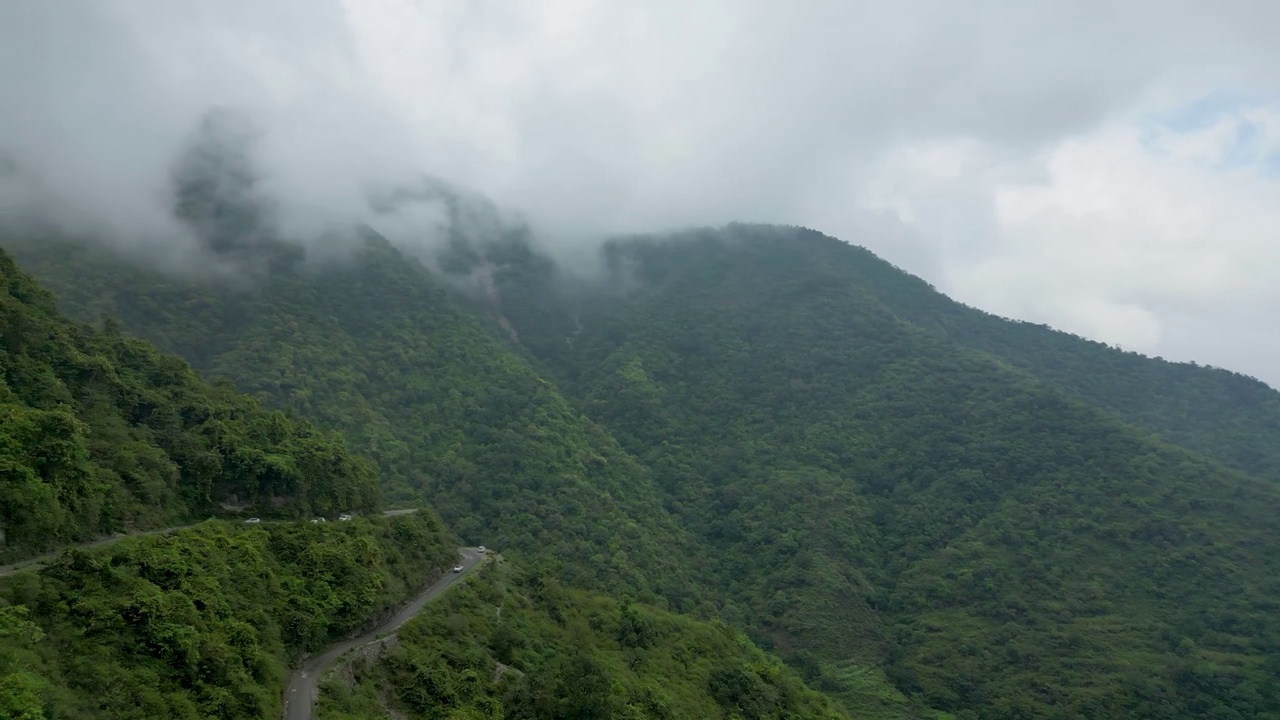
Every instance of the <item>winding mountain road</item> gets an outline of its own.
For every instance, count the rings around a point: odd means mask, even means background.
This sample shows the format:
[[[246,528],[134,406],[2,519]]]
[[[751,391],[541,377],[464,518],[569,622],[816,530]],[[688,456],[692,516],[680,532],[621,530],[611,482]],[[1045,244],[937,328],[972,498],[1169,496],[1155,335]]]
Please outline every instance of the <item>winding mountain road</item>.
[[[8,576],[20,571],[40,565],[58,557],[61,553],[70,547],[74,547],[78,549],[88,549],[108,545],[127,538],[155,535],[168,534],[197,527],[200,523],[114,535],[72,546],[61,548],[56,551],[10,564],[0,566],[0,577]],[[417,509],[384,510],[381,514],[385,517],[392,517],[416,513]],[[273,521],[267,520],[260,524],[276,524],[284,522],[299,522],[297,521]]]
[[[197,527],[197,524],[188,525],[109,536],[81,544],[65,547],[53,552],[7,565],[0,566],[0,577],[8,576],[20,571],[36,567],[58,557],[64,551],[72,547],[79,549],[87,549],[111,544],[129,537],[138,537],[150,535],[167,534]]]
[[[423,591],[390,619],[376,628],[356,638],[334,644],[323,652],[305,661],[302,667],[293,673],[285,690],[284,720],[310,720],[319,677],[342,655],[350,650],[368,643],[396,630],[413,617],[430,601],[437,597],[456,581],[468,573],[485,556],[476,548],[460,548],[462,571],[457,573],[449,572]],[[81,549],[100,547],[128,538],[171,533],[198,527],[199,523],[187,525],[115,535],[72,546]],[[67,547],[57,551],[0,567],[0,577],[31,569],[58,557]],[[415,513],[418,509],[400,509],[381,512],[384,517],[394,517]],[[298,521],[262,521],[262,525]]]
[[[460,548],[462,571],[458,573],[448,572],[425,590],[382,625],[358,637],[332,645],[322,653],[313,656],[292,674],[285,691],[284,720],[311,720],[313,704],[316,698],[318,680],[335,661],[348,651],[374,641],[396,630],[413,617],[429,602],[440,595],[459,579],[467,574],[485,556],[476,548]]]

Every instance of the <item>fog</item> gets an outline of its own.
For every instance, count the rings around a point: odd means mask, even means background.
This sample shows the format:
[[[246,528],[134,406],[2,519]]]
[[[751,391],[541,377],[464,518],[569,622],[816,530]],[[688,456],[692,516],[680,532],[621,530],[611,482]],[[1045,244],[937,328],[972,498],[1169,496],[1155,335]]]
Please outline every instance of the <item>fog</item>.
[[[175,169],[211,111],[219,108],[244,119],[255,179],[250,193],[280,236],[301,242],[330,242],[356,219],[366,220],[404,246],[439,244],[448,210],[439,204],[376,212],[369,202],[434,177],[494,200],[506,223],[528,222],[557,257],[570,258],[604,235],[739,221],[802,224],[868,247],[965,302],[1146,352],[1231,367],[1280,384],[1280,320],[1266,311],[1280,303],[1280,252],[1267,229],[1278,221],[1280,51],[1268,35],[1280,22],[1280,6],[1266,2],[994,2],[652,2],[444,2],[425,0],[218,0],[11,0],[0,7],[0,217],[53,221],[67,231],[181,257],[209,239],[175,214]]]

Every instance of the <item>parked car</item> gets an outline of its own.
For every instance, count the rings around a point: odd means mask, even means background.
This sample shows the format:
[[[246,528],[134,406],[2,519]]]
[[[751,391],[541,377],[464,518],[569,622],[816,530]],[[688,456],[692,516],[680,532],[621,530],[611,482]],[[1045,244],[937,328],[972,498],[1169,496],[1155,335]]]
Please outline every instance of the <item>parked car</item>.
[[[245,522],[249,524],[257,524],[261,522],[260,518],[254,517],[253,517],[248,519]]]
[[[341,514],[338,518],[339,521],[348,521],[352,519],[352,516],[349,514]]]
[[[486,553],[486,547],[482,545],[478,547],[478,552],[482,554]]]
[[[318,517],[311,519],[310,523],[314,524],[319,523],[325,523],[326,519],[323,517]]]
[[[453,569],[454,574],[455,573],[459,573],[463,570],[463,566],[461,565],[455,565]]]

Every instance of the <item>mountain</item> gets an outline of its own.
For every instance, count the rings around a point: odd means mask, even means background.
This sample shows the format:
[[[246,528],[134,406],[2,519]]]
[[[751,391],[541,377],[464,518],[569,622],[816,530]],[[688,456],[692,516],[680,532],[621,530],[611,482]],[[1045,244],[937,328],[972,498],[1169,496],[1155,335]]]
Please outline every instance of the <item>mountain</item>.
[[[740,226],[613,241],[604,248],[602,274],[580,277],[559,268],[517,235],[469,245],[459,237],[437,272],[374,236],[346,261],[279,268],[248,288],[162,274],[116,253],[57,243],[12,242],[13,248],[76,317],[117,316],[126,329],[182,354],[209,376],[227,378],[274,406],[342,428],[353,447],[377,457],[392,498],[426,497],[463,536],[509,547],[513,557],[572,586],[619,595],[742,628],[855,717],[1114,718],[1273,717],[1280,704],[1280,558],[1270,551],[1278,539],[1274,390],[1231,373],[1152,360],[962,307],[858,248],[801,228]]]
[[[457,534],[474,542],[517,548],[525,559],[555,561],[576,584],[598,590],[634,592],[638,598],[683,610],[696,605],[699,589],[687,562],[694,556],[683,531],[665,512],[647,469],[623,452],[614,439],[584,417],[524,361],[505,348],[500,331],[458,301],[419,261],[373,236],[344,261],[274,274],[269,282],[246,286],[162,274],[109,251],[68,244],[13,245],[32,269],[48,282],[74,317],[119,317],[131,331],[191,360],[205,375],[234,382],[237,388],[276,406],[344,431],[349,444],[377,461],[390,500],[427,499]]]
[[[848,697],[858,692],[848,676],[870,661],[884,666],[897,687],[937,708],[987,717],[1192,716],[1224,711],[1260,718],[1276,703],[1278,561],[1266,548],[1277,540],[1276,393],[1260,383],[1224,372],[1150,360],[965,309],[860,249],[803,229],[733,226],[722,230],[615,241],[606,250],[607,275],[585,292],[518,268],[494,276],[504,295],[520,298],[501,307],[523,343],[591,416],[652,470],[687,526],[710,545],[711,573],[760,640],[808,672],[817,687]]]
[[[898,317],[922,329],[933,331],[958,345],[978,351],[1112,413],[1161,437],[1242,471],[1280,482],[1280,392],[1253,378],[1221,369],[1172,362],[1124,351],[1037,324],[1006,320],[955,302],[916,277],[901,271],[868,251],[805,229],[761,229],[754,232],[779,235],[784,243],[804,249],[790,260],[809,266],[829,264],[888,307]],[[750,227],[732,229],[734,235],[751,233]]]
[[[550,293],[543,307],[561,306],[574,315],[571,349],[559,324],[522,317],[519,302],[503,308],[524,342],[561,373],[562,387],[655,473],[656,481],[681,502],[683,523],[711,545],[715,573],[764,640],[817,676],[818,687],[845,693],[840,663],[863,661],[872,645],[898,687],[948,711],[977,710],[984,717],[1103,715],[1260,707],[1253,694],[1276,692],[1262,667],[1277,646],[1274,597],[1280,586],[1280,565],[1263,549],[1276,538],[1277,486],[1266,461],[1243,463],[1267,435],[1275,393],[1257,383],[1216,371],[1176,368],[1201,383],[1147,401],[1144,411],[1122,416],[1050,371],[1051,355],[1030,343],[1011,361],[973,337],[1017,338],[1018,325],[987,316],[985,333],[942,332],[898,295],[884,291],[913,285],[861,250],[806,230],[735,226],[719,231],[617,241],[606,250],[610,274],[587,293]],[[1237,445],[1219,448],[1212,459],[1191,451],[1206,443],[1195,428],[1225,400],[1196,415],[1194,398],[1227,380],[1253,393],[1238,396]],[[1184,448],[1170,445],[1131,423],[1152,413],[1162,416],[1163,427],[1194,439]],[[497,275],[497,281],[528,295],[527,274]],[[1105,377],[1108,367],[1076,361],[1067,369]],[[1170,372],[1168,364],[1149,361],[1154,378]]]
[[[686,262],[723,263],[707,273],[745,273],[748,280],[769,264],[771,279],[786,274],[796,281],[845,283],[857,288],[897,318],[950,344],[970,349],[1145,429],[1163,439],[1259,477],[1280,478],[1280,393],[1255,379],[1225,370],[1149,358],[1035,324],[1004,319],[951,300],[920,278],[907,274],[867,250],[804,228],[733,224],[719,231],[708,229],[650,237],[615,240],[605,254],[612,269],[607,280],[595,279],[597,285],[640,287],[645,281],[636,273],[664,273]],[[544,262],[525,260],[503,266],[494,273],[504,298],[503,312],[521,331],[520,340],[535,356],[550,360],[542,366],[552,372],[577,363],[572,350],[581,327],[583,308],[599,300],[582,291],[589,286]]]
[[[53,296],[17,269],[12,258],[0,250],[0,473],[0,527],[4,558],[15,559],[113,532],[163,526],[236,509],[296,517],[375,508],[381,500],[376,472],[367,461],[350,455],[339,437],[277,411],[267,410],[225,385],[208,386],[183,360],[158,353],[148,344],[122,336],[114,322],[100,328],[78,325],[59,315]]]
[[[329,507],[336,487],[357,487],[377,497],[369,465],[347,454],[341,442],[238,395],[224,384],[207,387],[184,363],[139,340],[124,340],[110,321],[102,331],[68,322],[54,309],[52,297],[0,253],[7,293],[3,299],[4,476],[0,508],[9,519],[47,499],[67,541],[88,539],[102,516],[86,515],[77,480],[109,498],[133,500],[134,484],[112,487],[113,472],[132,481],[168,481],[175,498],[192,501],[169,509],[179,518],[231,487],[244,487],[255,499],[290,490],[265,522],[214,520],[81,544],[43,561],[0,567],[0,716],[26,720],[180,718],[235,720],[281,716],[285,675],[305,657],[376,626],[456,560],[458,541],[429,508],[320,524],[303,512]],[[547,562],[520,570],[492,553],[476,578],[464,576],[404,634],[367,646],[400,648],[372,673],[363,689],[377,698],[396,687],[397,704],[417,717],[559,717],[604,712],[638,718],[705,717],[708,709],[738,710],[752,717],[825,720],[842,716],[834,705],[778,662],[726,627],[708,625],[648,607],[560,587],[561,568]],[[151,478],[123,460],[140,454],[167,473]],[[602,579],[626,564],[597,559],[569,566],[599,569]],[[376,706],[354,715],[328,707],[323,716],[366,717],[382,715]],[[29,540],[28,525],[10,524],[9,538]],[[265,479],[248,460],[266,456],[271,474]],[[110,440],[129,452],[110,454],[98,444]],[[486,628],[495,601],[500,604],[493,633]],[[316,437],[327,442],[328,455],[314,455]],[[572,499],[590,503],[609,496],[599,493]],[[141,519],[158,522],[171,518],[159,512]],[[543,400],[539,422],[552,423]]]

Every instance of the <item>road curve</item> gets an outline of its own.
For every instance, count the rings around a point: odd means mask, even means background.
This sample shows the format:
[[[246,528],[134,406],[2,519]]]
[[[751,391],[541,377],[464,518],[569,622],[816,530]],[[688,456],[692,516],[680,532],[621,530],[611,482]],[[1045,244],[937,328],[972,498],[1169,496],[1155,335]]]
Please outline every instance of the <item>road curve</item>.
[[[77,545],[65,547],[53,552],[6,565],[0,566],[0,577],[11,575],[22,570],[35,567],[56,558],[64,551],[73,547],[79,549],[87,549],[107,545],[129,537],[139,537],[148,535],[167,534],[196,527],[196,524],[116,535],[101,538]]]
[[[317,682],[326,670],[341,656],[348,651],[376,640],[381,636],[393,632],[418,613],[427,603],[440,595],[456,581],[468,573],[484,557],[477,548],[460,548],[462,572],[458,573],[448,572],[395,614],[392,618],[378,627],[356,638],[338,643],[305,661],[302,667],[292,673],[285,691],[284,720],[311,720],[313,704],[317,693]]]
[[[0,566],[0,577],[11,575],[17,572],[37,566],[56,558],[64,551],[73,547],[79,549],[88,549],[108,545],[127,538],[161,534],[168,534],[197,527],[199,523],[186,525],[121,534],[105,537],[77,545],[65,547],[53,552],[6,565]],[[417,509],[384,510],[381,514],[386,517],[393,517],[415,513]],[[296,521],[265,521],[261,524],[274,524],[282,522],[298,522]]]

